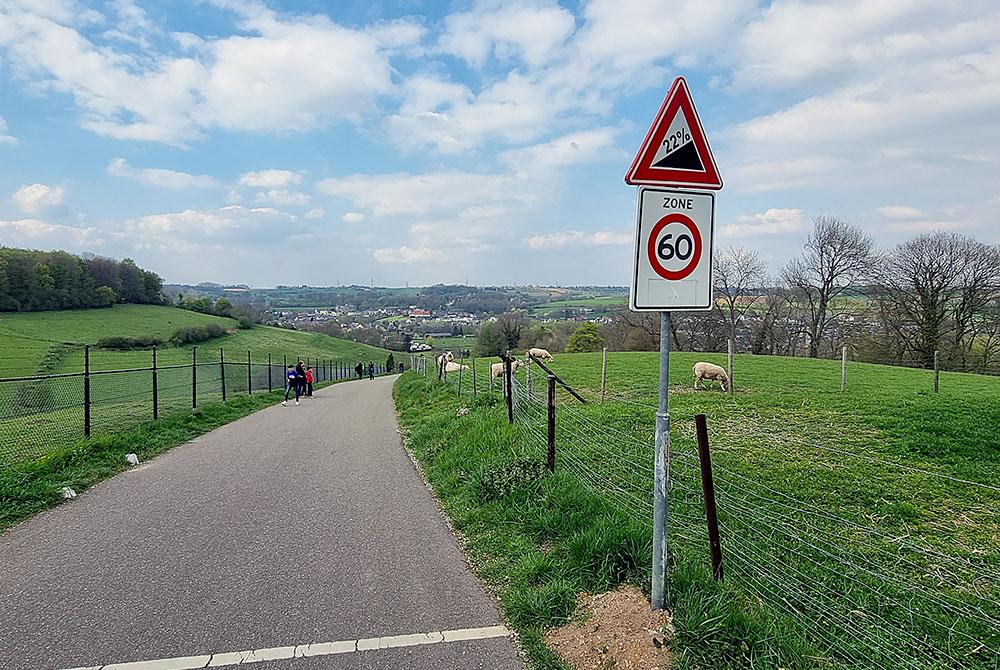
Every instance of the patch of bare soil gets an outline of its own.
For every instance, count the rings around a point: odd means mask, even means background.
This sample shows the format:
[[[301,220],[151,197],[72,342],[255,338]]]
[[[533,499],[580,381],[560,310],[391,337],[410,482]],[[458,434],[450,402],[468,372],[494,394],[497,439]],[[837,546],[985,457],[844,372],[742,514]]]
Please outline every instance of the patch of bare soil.
[[[569,624],[551,631],[545,637],[546,643],[568,664],[577,670],[608,669],[623,670],[666,670],[670,664],[668,646],[673,635],[673,627],[668,613],[651,611],[649,602],[641,590],[633,586],[623,586],[617,590],[597,595],[581,594],[576,614]]]

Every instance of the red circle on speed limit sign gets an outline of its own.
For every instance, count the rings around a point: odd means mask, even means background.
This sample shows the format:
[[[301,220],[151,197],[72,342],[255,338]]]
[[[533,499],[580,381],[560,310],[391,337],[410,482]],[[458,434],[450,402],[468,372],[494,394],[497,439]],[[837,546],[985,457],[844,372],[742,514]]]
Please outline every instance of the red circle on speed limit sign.
[[[692,219],[682,213],[672,213],[660,219],[652,228],[648,238],[647,255],[652,268],[661,277],[668,280],[681,280],[690,275],[699,264],[702,251],[702,240],[698,228]],[[674,223],[683,225],[689,234],[680,233],[675,241],[672,234],[667,235],[661,240],[657,240],[667,226]],[[664,266],[663,261],[675,259],[688,262],[678,270],[671,270]]]

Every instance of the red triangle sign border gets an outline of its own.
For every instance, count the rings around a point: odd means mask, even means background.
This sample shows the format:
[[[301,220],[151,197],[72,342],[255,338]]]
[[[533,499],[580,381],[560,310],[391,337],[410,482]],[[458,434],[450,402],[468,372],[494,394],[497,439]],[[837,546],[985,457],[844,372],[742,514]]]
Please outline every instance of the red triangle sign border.
[[[625,178],[627,184],[689,187],[716,190],[723,188],[723,183],[686,83],[683,77],[676,77]],[[683,114],[692,137],[692,141],[703,166],[702,170],[655,167],[653,163],[658,149],[677,114]]]

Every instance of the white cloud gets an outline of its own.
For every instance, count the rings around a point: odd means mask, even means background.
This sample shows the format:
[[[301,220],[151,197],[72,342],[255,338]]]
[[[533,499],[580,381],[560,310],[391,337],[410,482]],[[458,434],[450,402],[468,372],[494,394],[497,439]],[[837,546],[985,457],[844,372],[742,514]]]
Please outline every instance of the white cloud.
[[[805,219],[801,209],[793,208],[772,208],[763,212],[739,217],[739,223],[724,225],[720,235],[725,238],[738,238],[801,232],[805,226]]]
[[[602,230],[591,233],[574,230],[562,232],[532,236],[527,239],[528,247],[536,250],[552,248],[591,246],[622,246],[631,244],[633,240],[633,234]]]
[[[21,211],[30,214],[36,214],[59,207],[64,203],[65,191],[62,187],[54,187],[39,183],[23,185],[12,195],[12,199]]]
[[[571,12],[550,0],[516,0],[512,2],[501,2],[497,0],[478,0],[470,11],[449,14],[445,20],[445,32],[439,40],[438,47],[441,51],[455,55],[477,66],[481,66],[491,53],[501,60],[519,58],[529,66],[539,66],[546,62],[554,51],[563,45],[575,29],[575,21]]]
[[[926,216],[926,214],[920,210],[909,206],[894,205],[890,206],[879,207],[876,211],[884,217],[892,219],[918,219]]]
[[[365,220],[365,214],[358,212],[346,212],[342,217],[342,221],[349,223],[357,223],[361,222]]]
[[[244,173],[239,176],[238,181],[241,186],[260,188],[286,188],[291,185],[296,185],[301,183],[303,179],[301,174],[289,170],[273,169]]]
[[[268,202],[279,205],[292,205],[303,206],[308,205],[311,200],[310,196],[304,193],[283,189],[272,189],[265,192],[258,192],[255,197],[255,201],[259,203]]]
[[[378,262],[384,264],[402,264],[436,262],[444,259],[444,254],[435,249],[427,247],[413,248],[405,245],[397,248],[384,248],[376,249],[373,254],[373,258]]]
[[[303,216],[308,219],[318,219],[324,216],[324,208],[314,208],[307,211]]]
[[[240,32],[230,36],[205,38],[182,56],[147,49],[141,58],[107,45],[98,45],[81,32],[81,15],[73,10],[45,11],[39,5],[19,2],[6,13],[0,31],[0,46],[6,47],[7,61],[24,78],[41,79],[41,89],[70,94],[80,111],[80,127],[108,137],[182,144],[200,138],[212,127],[242,130],[310,130],[336,119],[360,120],[361,115],[373,110],[376,98],[393,90],[387,49],[414,38],[399,27],[372,35],[342,26],[321,15],[286,18],[257,4],[223,3],[238,15]],[[117,10],[127,16],[131,27],[112,36],[138,38],[146,15],[131,3],[117,2]]]
[[[628,155],[614,146],[615,137],[621,130],[611,127],[603,127],[569,134],[540,144],[506,151],[500,154],[500,159],[513,168],[523,172],[532,172],[552,168],[558,168],[576,164],[612,160],[627,161]]]
[[[207,175],[194,175],[182,172],[158,168],[135,168],[131,166],[122,158],[114,158],[107,168],[108,175],[127,178],[149,186],[171,190],[182,190],[192,188],[204,188],[216,186],[218,182],[214,177]]]
[[[5,144],[14,145],[19,144],[18,138],[12,135],[7,132],[8,129],[6,120],[0,115],[0,144]]]
[[[447,170],[420,174],[400,173],[379,175],[357,174],[340,178],[324,179],[317,184],[317,189],[322,193],[350,198],[355,206],[369,209],[377,216],[388,216],[410,214],[425,215],[444,210],[452,211],[475,205],[503,202],[506,197],[519,198],[515,193],[505,193],[504,186],[511,186],[512,178],[508,176]]]
[[[20,220],[0,220],[0,237],[5,245],[33,247],[37,245],[49,248],[64,248],[68,240],[78,248],[82,245],[92,245],[97,246],[103,244],[104,239],[96,227],[81,227],[53,224],[34,219],[22,219]]]
[[[270,232],[274,236],[283,236],[287,231],[282,226],[287,223],[297,221],[295,216],[274,208],[248,208],[242,205],[229,205],[218,209],[208,210],[187,209],[183,211],[151,214],[126,220],[122,227],[125,233],[165,238],[174,237],[179,241],[228,235],[238,238],[263,230]]]

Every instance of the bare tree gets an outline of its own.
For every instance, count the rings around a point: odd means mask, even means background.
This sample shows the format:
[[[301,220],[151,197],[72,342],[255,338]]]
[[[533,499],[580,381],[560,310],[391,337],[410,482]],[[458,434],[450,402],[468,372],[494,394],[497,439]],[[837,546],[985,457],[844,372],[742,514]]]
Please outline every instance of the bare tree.
[[[716,256],[714,262],[714,291],[716,298],[714,308],[721,313],[725,321],[729,337],[735,342],[738,327],[750,309],[761,302],[761,289],[767,284],[766,271],[766,264],[757,251],[746,249],[742,247],[729,247],[720,251]]]
[[[808,354],[814,358],[818,356],[821,342],[826,332],[834,312],[834,300],[849,288],[858,286],[867,280],[871,273],[873,261],[873,240],[856,226],[834,217],[821,216],[814,219],[814,227],[806,242],[802,255],[786,264],[782,271],[782,276],[791,289],[794,298],[804,306],[806,320],[805,331],[809,341]]]
[[[972,238],[954,233],[937,232],[919,236],[899,245],[887,258],[882,280],[887,297],[913,327],[912,347],[926,365],[933,365],[934,350],[939,349],[943,337],[951,332],[958,344],[972,326],[974,317],[983,311],[1000,284],[1000,258],[995,249]]]

